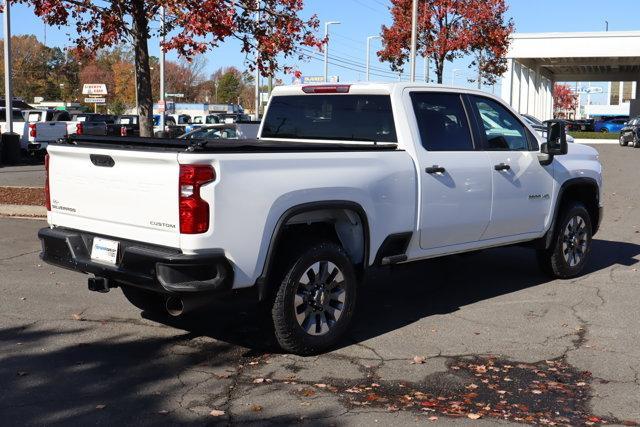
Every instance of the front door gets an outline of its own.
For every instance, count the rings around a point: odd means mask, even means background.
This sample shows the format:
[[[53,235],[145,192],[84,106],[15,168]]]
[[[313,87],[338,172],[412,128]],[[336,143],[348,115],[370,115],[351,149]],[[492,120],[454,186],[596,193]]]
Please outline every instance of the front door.
[[[482,237],[482,240],[508,237],[513,236],[513,241],[518,240],[519,235],[543,232],[550,213],[554,182],[552,165],[542,166],[537,158],[538,150],[535,138],[518,118],[500,103],[490,98],[479,96],[471,96],[470,101],[475,111],[484,148],[490,160],[491,172],[493,176],[493,201],[491,219],[489,226]]]
[[[426,250],[445,247],[478,241],[488,225],[490,216],[492,183],[488,154],[475,148],[466,108],[459,94],[424,91],[410,92],[411,100],[422,145],[417,147],[421,181],[420,202],[420,247]]]

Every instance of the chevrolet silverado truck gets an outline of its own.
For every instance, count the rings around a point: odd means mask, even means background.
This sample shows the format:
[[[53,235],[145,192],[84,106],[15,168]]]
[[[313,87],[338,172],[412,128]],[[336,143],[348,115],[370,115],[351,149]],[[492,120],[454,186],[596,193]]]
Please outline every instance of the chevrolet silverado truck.
[[[104,292],[119,286],[129,301],[143,310],[162,310],[177,316],[211,299],[248,294],[268,304],[278,344],[286,351],[301,354],[318,353],[336,344],[351,322],[358,293],[366,290],[367,271],[388,266],[506,245],[526,245],[536,251],[541,268],[553,277],[564,279],[579,275],[585,268],[602,215],[602,177],[598,154],[592,147],[566,143],[563,122],[550,122],[546,142],[502,100],[480,91],[394,82],[390,84],[316,85],[275,88],[256,140],[227,141],[78,137],[48,147],[46,193],[49,226],[39,231],[44,262],[89,274],[89,289]]]

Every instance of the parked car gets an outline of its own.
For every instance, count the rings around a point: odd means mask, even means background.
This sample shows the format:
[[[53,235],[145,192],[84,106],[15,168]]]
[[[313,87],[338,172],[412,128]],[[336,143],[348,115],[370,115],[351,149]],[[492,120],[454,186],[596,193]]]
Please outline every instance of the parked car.
[[[171,116],[165,115],[164,131],[162,128],[160,122],[161,115],[154,115],[153,119],[154,121],[154,136],[159,137],[176,138],[184,133],[184,127],[176,125],[175,119]]]
[[[587,265],[593,236],[599,228],[602,204],[602,175],[597,150],[585,145],[566,144],[562,121],[552,123],[549,137],[544,142],[520,116],[498,97],[479,91],[402,83],[341,85],[277,86],[268,104],[258,140],[187,144],[179,141],[136,138],[72,137],[70,142],[50,145],[46,187],[49,226],[40,230],[43,261],[91,275],[88,289],[103,292],[119,286],[131,303],[145,310],[163,310],[179,316],[217,296],[250,296],[272,304],[270,313],[278,343],[285,351],[309,355],[332,347],[344,336],[356,308],[357,294],[367,288],[358,285],[373,271],[397,264],[505,245],[517,244],[536,249],[540,267],[555,278],[576,278]],[[394,292],[401,292],[403,283],[388,281]]]
[[[596,121],[594,127],[594,132],[609,133],[616,133],[621,131],[625,124],[628,120],[628,118],[618,118],[614,119],[600,121]]]
[[[193,140],[198,139],[210,140],[225,139],[255,139],[257,136],[259,128],[259,124],[255,123],[249,123],[245,124],[237,123],[223,123],[219,124],[203,126],[179,137],[181,139]]]
[[[636,117],[626,123],[620,132],[619,142],[621,146],[626,146],[630,143],[635,148],[640,148],[640,117]]]
[[[535,130],[540,137],[546,138],[547,132],[547,121],[544,122],[538,119],[534,116],[527,114],[522,114],[522,116],[527,123]],[[568,143],[574,143],[574,139],[571,135],[567,134],[566,139]]]
[[[595,121],[592,119],[582,119],[578,120],[575,120],[571,130],[575,131],[588,132],[593,132],[594,130],[594,125]]]
[[[29,155],[44,155],[47,145],[52,142],[56,141],[67,136],[67,127],[66,122],[61,120],[69,118],[68,113],[63,111],[47,110],[26,110],[22,112],[23,118],[21,122],[21,126],[14,126],[14,132],[21,134],[21,148],[23,152]]]
[[[108,126],[113,124],[115,121],[115,117],[107,114],[87,113],[82,113],[80,114],[75,114],[71,115],[71,120],[67,124],[67,131],[69,135],[77,134],[84,135],[108,135]]]

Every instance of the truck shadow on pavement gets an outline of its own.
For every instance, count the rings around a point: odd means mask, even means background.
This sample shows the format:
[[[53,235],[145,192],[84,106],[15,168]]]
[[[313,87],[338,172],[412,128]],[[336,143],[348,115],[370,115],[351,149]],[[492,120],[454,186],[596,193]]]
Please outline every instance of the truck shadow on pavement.
[[[552,280],[538,269],[534,250],[518,247],[504,247],[463,255],[457,255],[397,266],[372,273],[360,289],[355,319],[349,338],[342,343],[340,347],[348,346],[399,329],[431,315],[452,313],[467,305],[524,289],[546,284]],[[250,349],[248,354],[272,353],[278,352],[266,307],[250,306],[234,307],[223,303],[218,307],[210,308],[207,313],[198,313],[182,318],[147,317],[152,320],[196,334],[210,337]],[[602,240],[594,240],[591,258],[584,275],[601,271],[616,265],[630,266],[639,262],[635,257],[640,254],[640,245]]]
[[[243,359],[238,348],[225,343],[197,339],[191,334],[146,338],[124,333],[107,339],[93,336],[92,331],[96,325],[84,321],[81,326],[61,331],[35,325],[0,328],[0,410],[3,425],[203,425],[207,422],[225,424],[244,421],[242,413],[234,416],[230,410],[233,385],[240,386],[243,363],[247,364],[256,358]],[[292,424],[299,421],[297,413],[271,419],[282,425]],[[321,410],[309,412],[309,417],[318,418],[318,425],[328,425],[321,419],[328,416]],[[225,413],[215,418],[208,413],[213,409],[223,409]],[[77,340],[68,344],[66,337]]]

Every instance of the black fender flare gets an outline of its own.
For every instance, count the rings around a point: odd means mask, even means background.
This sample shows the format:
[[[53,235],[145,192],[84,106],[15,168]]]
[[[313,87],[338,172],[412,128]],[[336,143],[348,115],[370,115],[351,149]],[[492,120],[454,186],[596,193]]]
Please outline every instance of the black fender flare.
[[[549,249],[552,243],[557,223],[559,219],[560,209],[564,199],[564,195],[568,189],[574,188],[580,186],[587,186],[591,187],[595,190],[596,198],[596,204],[599,208],[599,195],[600,195],[598,183],[594,178],[588,177],[577,177],[575,178],[570,178],[561,185],[556,200],[554,208],[553,217],[549,228],[543,238],[543,242],[544,249]],[[594,236],[599,226],[599,220],[592,224],[593,230]]]
[[[273,268],[275,257],[280,246],[285,224],[293,217],[302,213],[323,209],[342,209],[354,211],[359,217],[362,224],[364,241],[363,262],[363,271],[367,269],[369,264],[370,244],[370,231],[368,218],[364,209],[360,204],[352,201],[340,200],[328,200],[326,201],[317,201],[300,204],[289,208],[279,218],[272,232],[261,274],[256,280],[256,285],[258,292],[258,300],[263,301],[268,295],[269,278]]]

